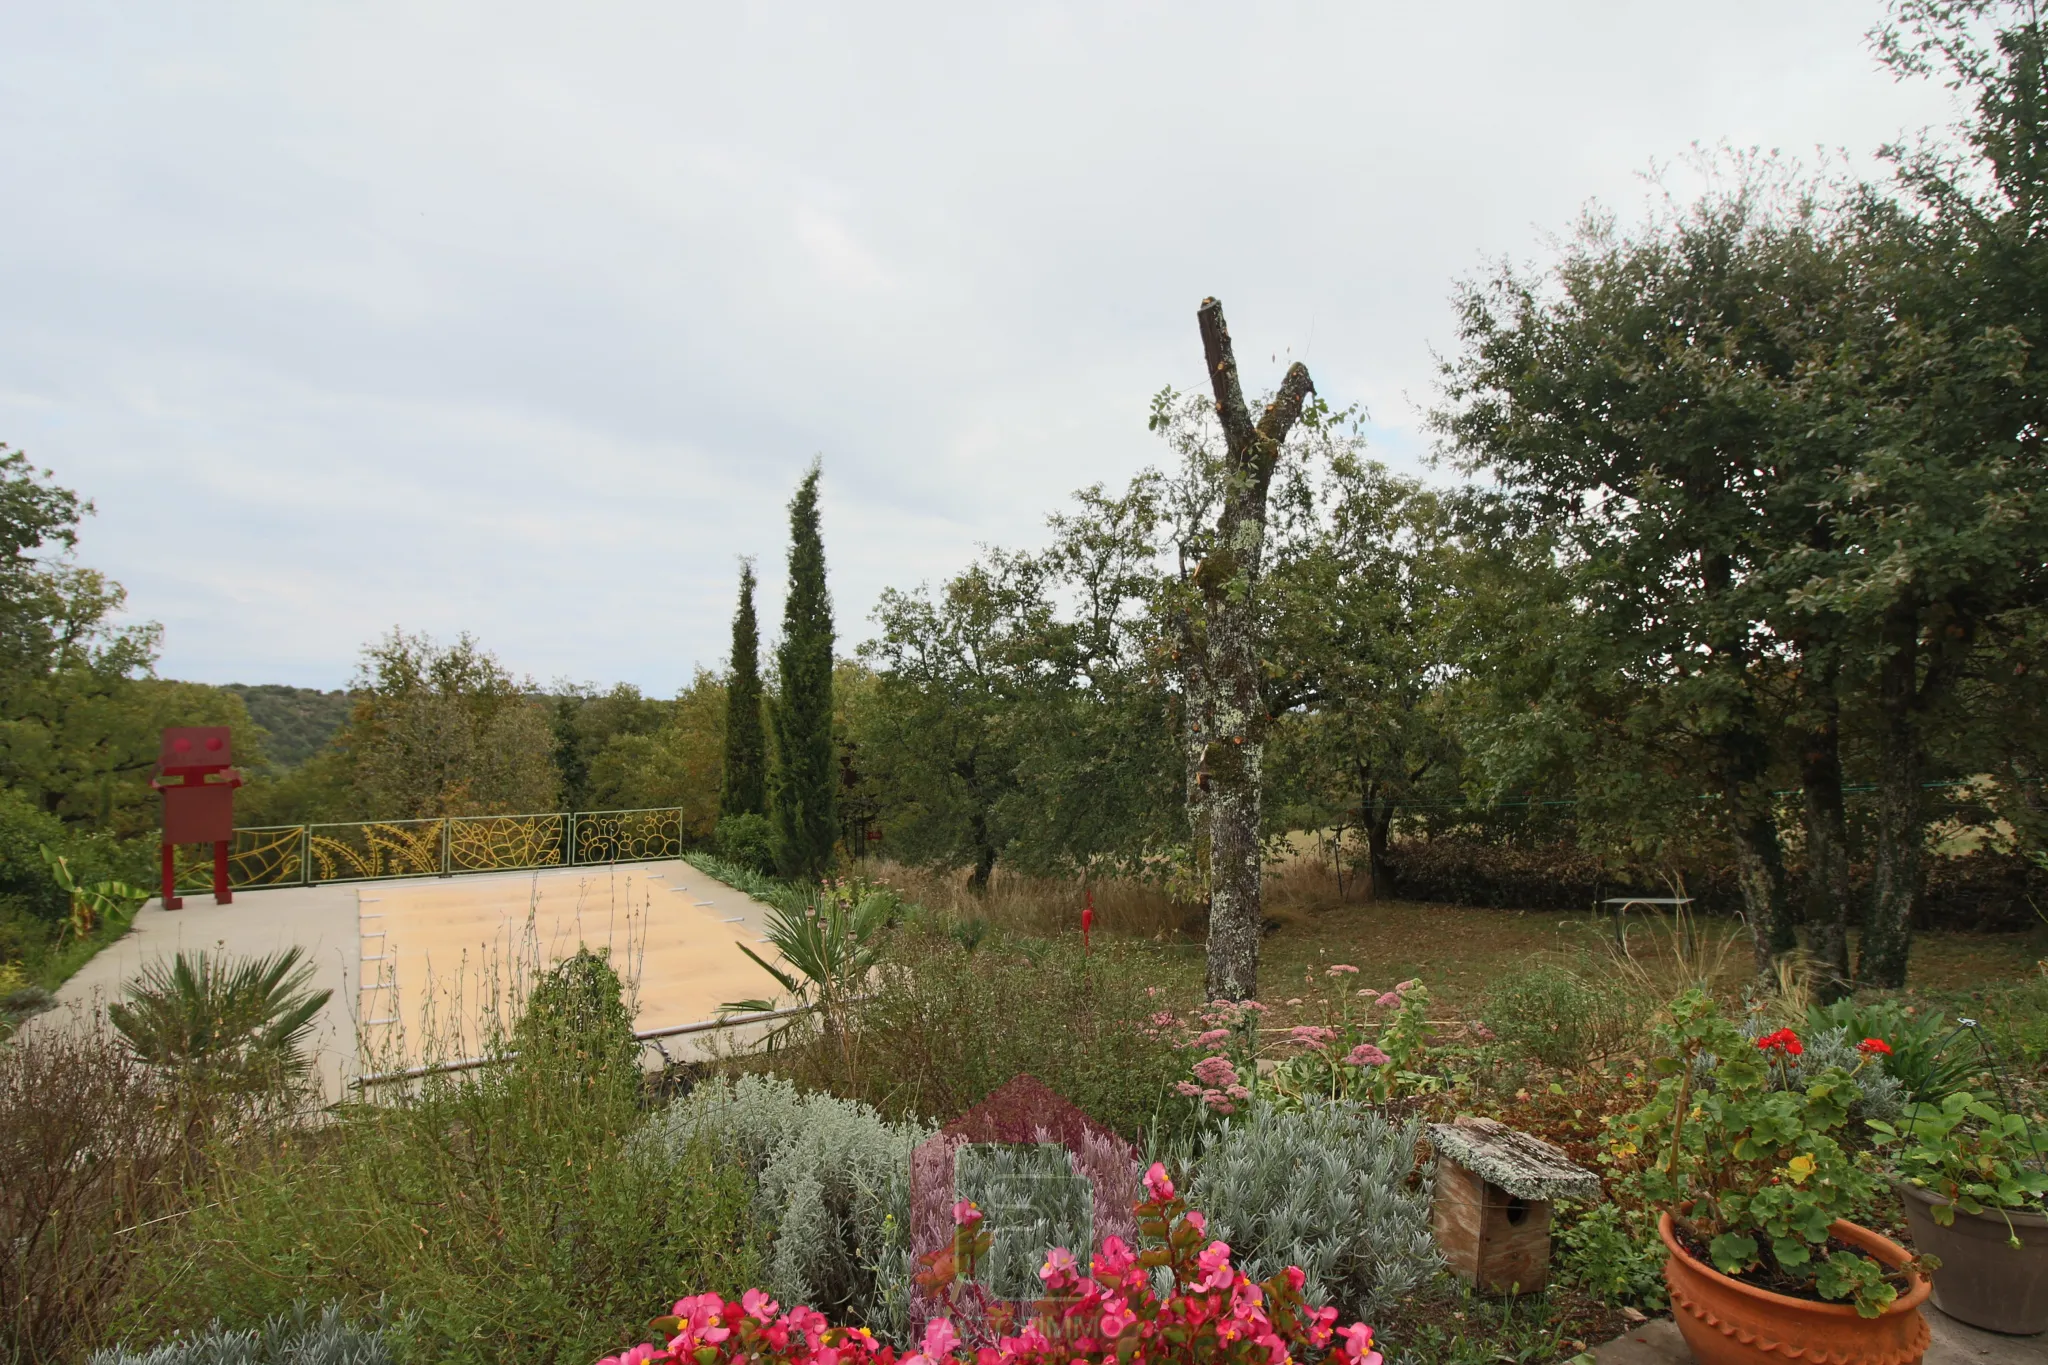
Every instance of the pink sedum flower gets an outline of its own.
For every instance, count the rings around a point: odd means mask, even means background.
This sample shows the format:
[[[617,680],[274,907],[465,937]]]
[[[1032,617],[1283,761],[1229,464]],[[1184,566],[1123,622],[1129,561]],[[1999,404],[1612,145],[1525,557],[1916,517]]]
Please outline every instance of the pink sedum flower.
[[[1336,977],[1349,974],[1356,975],[1359,970],[1356,966],[1349,964],[1334,964],[1326,969],[1326,976]]]
[[[1328,1027],[1309,1025],[1303,1025],[1291,1028],[1288,1041],[1293,1045],[1311,1048],[1319,1048],[1326,1047],[1335,1041],[1337,1036],[1336,1031]]]
[[[1206,1031],[1198,1035],[1193,1042],[1193,1046],[1203,1048],[1211,1048],[1221,1045],[1229,1039],[1231,1032],[1227,1029],[1218,1028]]]
[[[1401,1005],[1401,996],[1394,991],[1389,991],[1377,997],[1375,1004],[1380,1007],[1389,1008]]]
[[[1239,1077],[1230,1058],[1219,1054],[1206,1057],[1195,1063],[1192,1069],[1195,1078],[1207,1087],[1220,1089],[1238,1083]]]
[[[1391,1057],[1373,1043],[1361,1043],[1348,1054],[1346,1059],[1349,1064],[1362,1067],[1373,1067],[1385,1065],[1391,1062]]]

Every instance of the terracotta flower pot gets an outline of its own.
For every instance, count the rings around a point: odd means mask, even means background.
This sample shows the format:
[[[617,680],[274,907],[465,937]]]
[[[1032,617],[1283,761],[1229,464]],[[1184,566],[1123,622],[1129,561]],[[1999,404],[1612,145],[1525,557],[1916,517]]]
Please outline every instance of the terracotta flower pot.
[[[1952,1317],[1986,1330],[2017,1335],[2034,1335],[2048,1330],[2048,1218],[2015,1211],[2005,1217],[1956,1211],[1952,1226],[1944,1227],[1934,1221],[1931,1209],[1948,1201],[1917,1186],[1901,1183],[1898,1187],[1904,1201],[1908,1224],[1916,1249],[1940,1258],[1941,1268],[1934,1273],[1933,1304]],[[2023,1245],[2014,1249],[2008,1239],[2016,1234]]]
[[[1694,1259],[1675,1239],[1669,1213],[1660,1217],[1659,1232],[1670,1254],[1664,1269],[1676,1323],[1699,1365],[1787,1365],[1793,1361],[1819,1365],[1918,1365],[1930,1342],[1930,1330],[1919,1308],[1931,1292],[1928,1278],[1919,1275],[1877,1318],[1863,1318],[1850,1304],[1820,1302],[1781,1295],[1741,1283]],[[1831,1226],[1832,1235],[1867,1252],[1886,1265],[1897,1266],[1911,1258],[1904,1249],[1884,1237],[1844,1220]]]

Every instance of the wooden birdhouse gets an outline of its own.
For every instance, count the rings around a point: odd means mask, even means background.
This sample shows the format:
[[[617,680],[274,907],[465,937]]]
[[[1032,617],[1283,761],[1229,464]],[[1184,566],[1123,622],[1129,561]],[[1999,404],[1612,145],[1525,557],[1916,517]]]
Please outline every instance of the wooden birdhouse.
[[[1559,1198],[1594,1199],[1600,1195],[1598,1176],[1572,1163],[1556,1147],[1490,1119],[1467,1117],[1450,1124],[1431,1124],[1430,1137],[1439,1157],[1433,1200],[1433,1234],[1451,1270],[1481,1293],[1533,1293],[1548,1283],[1552,1202]]]

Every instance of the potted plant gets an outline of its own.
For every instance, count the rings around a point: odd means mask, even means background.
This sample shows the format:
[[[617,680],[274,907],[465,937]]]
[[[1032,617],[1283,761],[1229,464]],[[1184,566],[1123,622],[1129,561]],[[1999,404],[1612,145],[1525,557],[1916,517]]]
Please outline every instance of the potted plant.
[[[1883,1144],[1894,1147],[1893,1163],[1915,1246],[1940,1258],[1943,1268],[1934,1283],[1933,1303],[1952,1317],[1988,1330],[2025,1336],[2048,1331],[2048,1217],[2042,1214],[2048,1179],[2034,1135],[2021,1115],[2001,1110],[1966,1092],[1956,1092],[1939,1104],[1911,1105],[1897,1125],[1871,1121]]]
[[[1927,1263],[1846,1217],[1875,1196],[1876,1178],[1858,1165],[1835,1137],[1861,1093],[1851,1074],[1837,1067],[1793,1086],[1787,1063],[1804,1049],[1790,1029],[1751,1041],[1696,989],[1673,1002],[1670,1023],[1659,1031],[1668,1051],[1652,1065],[1662,1078],[1655,1099],[1622,1123],[1625,1150],[1644,1154],[1643,1192],[1664,1208],[1658,1228],[1669,1252],[1665,1273],[1677,1324],[1696,1358],[1706,1365],[1747,1365],[1766,1360],[1823,1359],[1845,1365],[1903,1365],[1920,1360],[1931,1336],[1918,1306],[1928,1297]]]

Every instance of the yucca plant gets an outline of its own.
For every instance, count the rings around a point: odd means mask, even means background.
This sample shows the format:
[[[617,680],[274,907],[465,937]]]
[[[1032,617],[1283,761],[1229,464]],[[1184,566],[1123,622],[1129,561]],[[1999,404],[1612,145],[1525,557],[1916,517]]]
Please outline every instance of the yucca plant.
[[[315,971],[297,946],[260,958],[215,957],[204,951],[178,954],[168,966],[158,959],[125,986],[125,1001],[109,1005],[108,1017],[139,1061],[193,1078],[235,1089],[255,1089],[274,1084],[302,1081],[312,1066],[305,1049],[316,1016],[333,994],[329,989],[307,990]]]
[[[888,891],[872,890],[844,896],[812,890],[772,906],[763,932],[789,969],[780,968],[742,944],[740,949],[770,974],[797,1005],[814,1008],[829,1048],[838,1053],[850,1084],[856,1077],[857,1043],[850,1025],[851,1006],[864,989],[881,956],[884,932],[899,909],[897,899]],[[770,1000],[753,999],[723,1004],[725,1011],[766,1011],[774,1007]]]

